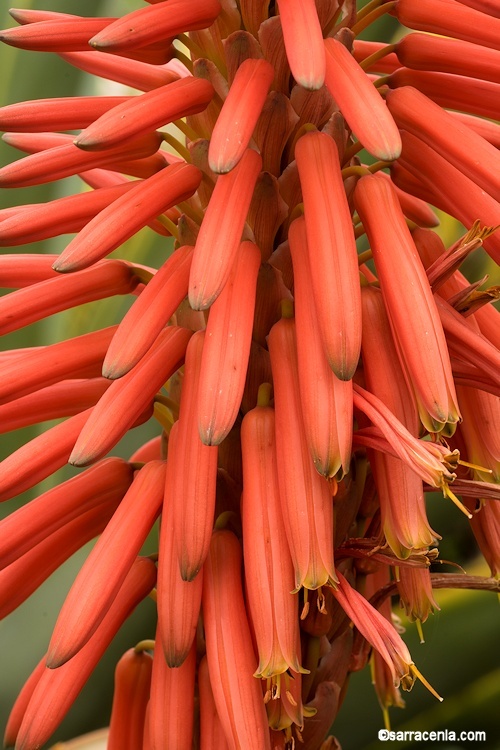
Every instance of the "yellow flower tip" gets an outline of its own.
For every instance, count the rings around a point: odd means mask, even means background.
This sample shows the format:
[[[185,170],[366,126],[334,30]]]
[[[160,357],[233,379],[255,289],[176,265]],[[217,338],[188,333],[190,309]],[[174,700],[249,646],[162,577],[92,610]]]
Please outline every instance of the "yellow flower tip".
[[[449,486],[443,478],[443,482],[441,488],[444,496],[452,500],[452,501],[464,514],[470,520],[473,516],[465,506],[461,502],[458,498],[452,491]]]
[[[420,680],[422,683],[429,691],[433,695],[441,702],[444,700],[430,684],[418,669],[414,663],[410,663],[409,668],[410,671],[407,677],[411,682],[410,686],[407,688],[402,680],[402,686],[404,690],[411,690],[412,687],[416,679]]]

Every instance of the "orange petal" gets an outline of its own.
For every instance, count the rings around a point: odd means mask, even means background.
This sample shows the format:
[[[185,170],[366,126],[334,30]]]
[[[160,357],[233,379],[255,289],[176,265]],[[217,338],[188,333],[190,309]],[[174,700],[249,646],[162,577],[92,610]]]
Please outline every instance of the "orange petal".
[[[240,246],[231,274],[223,290],[211,308],[204,341],[199,381],[198,400],[198,426],[201,439],[207,445],[218,445],[227,436],[237,417],[243,393],[248,364],[255,306],[255,293],[261,256],[258,246],[249,242],[244,242]]]
[[[361,337],[361,306],[357,254],[349,208],[343,185],[336,145],[332,138],[320,132],[310,132],[299,139],[295,148],[295,152],[304,201],[304,210],[309,251],[311,275],[319,327],[330,366],[338,377],[343,380],[351,379],[358,363]]]
[[[204,570],[203,609],[208,664],[211,684],[218,715],[222,724],[228,745],[238,750],[270,750],[269,729],[260,684],[253,676],[256,661],[249,626],[246,615],[241,582],[241,570],[242,556],[240,544],[235,536],[229,531],[216,531],[213,536]]]
[[[296,81],[305,88],[315,90],[321,88],[325,80],[325,55],[323,45],[323,36],[314,0],[278,0],[279,15],[283,31],[285,47],[292,74]]]
[[[135,367],[121,379],[114,381],[93,409],[90,419],[80,434],[70,457],[70,462],[78,466],[86,465],[105,455],[144,412],[151,408],[154,397],[163,384],[169,379],[182,363],[191,332],[186,329],[172,326],[165,328],[152,347]]]
[[[337,103],[350,128],[369,153],[382,160],[389,161],[396,159],[401,152],[401,141],[398,129],[380,94],[353,56],[338,39],[328,38],[324,43],[326,50],[326,75],[325,84]]]
[[[269,89],[274,77],[274,69],[268,62],[262,59],[253,59],[249,58],[241,63],[237,71],[212,133],[209,151],[209,165],[214,173],[225,173],[234,168],[241,158],[249,143]]]
[[[220,293],[229,276],[240,241],[255,185],[262,163],[261,157],[251,149],[247,149],[235,168],[226,175],[221,175],[218,179],[204,217],[196,243],[190,276],[189,291],[189,300],[193,309],[200,310],[208,308]]]
[[[153,658],[147,652],[143,651],[137,651],[132,648],[125,652],[118,662],[115,669],[113,701],[112,706],[107,746],[107,750],[135,750],[142,745],[147,706],[149,699]]]

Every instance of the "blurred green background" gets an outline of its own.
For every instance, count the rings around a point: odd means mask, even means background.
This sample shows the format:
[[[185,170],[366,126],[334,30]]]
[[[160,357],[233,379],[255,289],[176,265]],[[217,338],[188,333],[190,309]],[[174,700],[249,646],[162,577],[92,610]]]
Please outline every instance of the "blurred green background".
[[[391,710],[391,728],[417,729],[486,730],[488,739],[479,746],[487,750],[500,748],[500,693],[499,604],[496,596],[490,593],[437,591],[436,598],[441,608],[424,626],[425,644],[420,644],[414,624],[408,623],[405,638],[418,668],[445,699],[440,705],[419,682],[406,697],[406,710]],[[21,686],[45,650],[57,613],[80,565],[88,553],[89,545],[58,570],[21,608],[0,623],[0,730],[3,734],[7,716]],[[54,55],[24,52],[0,45],[0,106],[34,98],[116,92],[114,84],[79,73]],[[114,666],[123,651],[141,639],[154,637],[155,607],[150,600],[141,605],[118,636],[53,740],[69,738],[108,724]],[[375,750],[382,747],[403,748],[402,743],[380,743],[375,737],[384,724],[367,669],[351,676],[347,696],[333,729],[344,750]],[[119,320],[128,303],[123,299],[83,306],[70,313],[62,313],[2,339],[1,350],[57,341]],[[460,562],[470,574],[489,575],[486,566],[477,556],[477,549],[466,520],[453,505],[434,494],[428,501],[431,526],[443,536],[440,558]],[[141,5],[133,0],[19,0],[17,7],[53,10],[84,15],[119,16]],[[169,242],[146,229],[119,249],[115,255],[157,266],[170,250]],[[82,185],[76,178],[35,188],[0,191],[0,207],[44,201],[76,192]],[[45,428],[41,425],[0,437],[0,460]],[[145,440],[159,432],[153,423],[136,429],[113,453],[126,457]],[[485,255],[479,253],[466,265],[472,279],[490,272],[492,284],[500,282],[498,271]],[[70,238],[66,236],[23,248],[13,248],[12,252],[59,252]],[[381,21],[364,36],[387,40],[398,30],[392,18]],[[444,217],[440,231],[447,245],[462,233],[458,225]],[[0,166],[19,158],[20,154],[0,141]],[[28,494],[0,506],[0,514],[6,515],[32,495]],[[5,5],[0,8],[1,29],[14,25]],[[71,474],[69,469],[43,483],[43,489]],[[472,745],[433,743],[433,747],[446,750]],[[155,531],[145,551],[156,550]]]

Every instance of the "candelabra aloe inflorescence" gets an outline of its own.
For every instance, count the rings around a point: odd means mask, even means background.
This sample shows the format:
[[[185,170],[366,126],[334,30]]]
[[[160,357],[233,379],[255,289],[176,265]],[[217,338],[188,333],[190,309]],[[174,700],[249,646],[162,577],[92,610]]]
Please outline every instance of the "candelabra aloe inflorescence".
[[[57,53],[71,66],[122,85],[123,95],[45,99],[11,104],[0,109],[4,141],[28,154],[0,169],[0,188],[15,189],[78,175],[87,188],[66,198],[0,210],[0,244],[4,249],[66,234],[74,235],[59,255],[2,252],[0,261],[0,334],[12,333],[63,310],[122,294],[133,298],[127,313],[110,327],[37,348],[1,351],[0,416],[2,432],[64,417],[0,462],[0,499],[8,501],[72,463],[79,473],[38,495],[0,522],[0,612],[6,616],[78,548],[99,537],[68,593],[44,655],[15,702],[5,734],[5,746],[33,750],[48,742],[121,624],[148,594],[157,601],[157,635],[126,652],[117,666],[108,748],[118,750],[291,748],[298,742],[307,750],[339,747],[329,736],[349,674],[372,660],[375,685],[385,714],[419,678],[428,686],[391,619],[388,595],[397,591],[409,616],[423,622],[436,607],[432,588],[471,586],[497,590],[500,565],[500,314],[490,303],[498,289],[477,290],[458,270],[466,255],[482,245],[496,264],[500,259],[500,76],[500,14],[492,0],[373,0],[361,8],[352,0],[137,0],[137,9],[120,18],[92,18],[31,8],[10,11],[19,25],[0,32],[2,42],[22,49]],[[468,518],[493,578],[430,573],[441,536],[428,522],[424,493],[431,487],[449,497]],[[146,226],[163,238],[164,251],[156,267],[108,256]],[[359,39],[362,32],[385,12],[396,17],[407,32],[396,45]],[[127,431],[150,420],[157,424],[157,438],[138,444],[128,460],[112,453]],[[436,208],[465,225],[464,237],[447,249],[436,232]],[[141,556],[144,542],[159,517],[158,553]]]

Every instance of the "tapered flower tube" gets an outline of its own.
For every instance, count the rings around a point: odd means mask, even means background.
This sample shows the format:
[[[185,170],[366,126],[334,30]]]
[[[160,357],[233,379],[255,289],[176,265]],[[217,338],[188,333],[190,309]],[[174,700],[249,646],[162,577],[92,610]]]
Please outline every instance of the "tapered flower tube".
[[[178,248],[158,270],[121,321],[109,345],[103,364],[103,376],[113,379],[121,377],[134,367],[153,345],[155,340],[183,300],[187,296],[189,276],[193,251],[193,246],[183,246]]]
[[[499,68],[500,64],[500,51],[461,40],[451,39],[416,32],[407,35],[397,43],[397,55],[402,65],[414,69],[436,71],[500,82]]]
[[[55,344],[19,352],[14,350],[7,361],[6,354],[0,356],[2,368],[2,380],[0,384],[0,403],[5,403],[34,392],[58,382],[71,378],[95,377],[100,374],[106,350],[116,330],[116,325]]]
[[[0,31],[0,41],[15,47],[27,50],[51,52],[60,52],[88,50],[88,43],[90,39],[114,20],[113,18],[85,18],[77,16],[66,18],[62,17],[55,20],[43,20]]]
[[[500,32],[500,20],[479,11],[455,0],[423,0],[417,3],[413,0],[398,0],[392,12],[404,26],[412,29],[430,32],[435,34],[457,38],[476,44],[497,49]]]
[[[113,97],[87,96],[85,97],[71,97],[35,100],[10,105],[0,108],[0,129],[4,131],[29,132],[34,132],[74,130],[84,128],[110,109],[129,100],[131,97]]]
[[[0,462],[0,501],[6,500],[34,486],[66,464],[74,444],[92,409],[88,409],[51,428],[23,445]]]
[[[415,87],[441,107],[449,109],[453,109],[498,120],[500,116],[500,106],[498,102],[500,90],[500,84],[492,81],[440,72],[413,70],[409,68],[401,67],[388,77],[387,82],[392,88],[405,87]]]
[[[175,81],[179,76],[173,71],[164,66],[151,64],[144,62],[93,50],[94,51],[58,53],[60,57],[75,67],[91,74],[143,91],[148,91]]]
[[[4,334],[14,331],[61,311],[96,300],[116,295],[128,294],[134,291],[139,282],[132,266],[122,261],[113,260],[82,271],[76,275],[65,277],[52,278],[11,293],[0,300],[0,332]]]
[[[100,50],[111,51],[119,51],[141,47],[153,42],[178,35],[180,33],[205,28],[211,25],[220,13],[221,7],[217,0],[167,0],[155,4],[151,7],[142,8],[126,15],[110,24],[101,32],[95,35],[90,41],[91,46]]]
[[[205,445],[219,445],[233,426],[239,411],[247,373],[255,306],[255,295],[261,256],[259,248],[252,242],[244,242],[240,246],[231,274],[221,293],[211,308],[204,341],[200,371],[198,397],[198,423],[200,438]]]
[[[122,378],[115,381],[97,403],[85,428],[80,433],[70,457],[70,462],[77,466],[82,466],[91,463],[105,455],[144,412],[152,407],[152,402],[156,393],[180,366],[184,358],[191,332],[184,328],[174,326],[165,328],[152,347],[136,366]]]
[[[348,473],[352,444],[352,382],[339,380],[328,365],[316,323],[305,222],[302,217],[292,223],[289,232],[289,238],[294,270],[294,287],[298,372],[305,432],[308,445],[316,469],[326,477],[334,476],[339,470],[343,473]]]
[[[138,558],[132,567],[98,629],[80,652],[72,659],[57,669],[45,668],[41,673],[26,708],[16,739],[16,747],[20,750],[35,750],[40,747],[49,739],[71,707],[119,628],[135,608],[148,594],[154,586],[156,578],[156,567],[149,558]]]
[[[137,137],[173,121],[203,110],[209,103],[214,93],[212,85],[207,81],[199,78],[187,77],[129,99],[104,113],[77,136],[74,142],[79,148],[86,150],[101,150],[116,147],[127,139]]]
[[[167,487],[165,502],[172,502],[174,509],[174,521],[177,552],[181,575],[184,581],[192,581],[201,569],[209,548],[214,519],[218,447],[204,445],[199,436],[197,407],[202,353],[205,333],[199,330],[193,336],[187,348],[185,369],[180,402],[179,423],[177,439],[175,470]]]
[[[244,417],[241,430],[243,469],[242,521],[243,529],[246,593],[259,656],[259,664],[253,675],[265,679],[272,678],[275,698],[280,696],[280,676],[289,669],[299,672],[301,668],[297,645],[299,637],[298,624],[298,600],[296,595],[291,593],[294,586],[294,573],[283,522],[278,484],[274,410],[265,402],[269,399],[270,384],[264,384],[259,390],[259,400],[257,406]]]
[[[428,568],[411,568],[403,565],[399,569],[399,577],[397,583],[402,607],[404,607],[407,616],[412,620],[417,620],[423,623],[427,620],[428,616],[436,610],[440,609],[433,596],[430,572]]]
[[[254,652],[250,630],[246,615],[241,582],[241,570],[242,556],[240,544],[235,536],[229,531],[222,530],[214,532],[204,571],[203,602],[203,613],[210,680],[217,712],[223,727],[228,745],[236,750],[270,750],[269,729],[260,684],[252,675],[257,661]]]
[[[386,452],[401,459],[430,485],[439,488],[446,494],[448,489],[447,483],[452,482],[456,475],[452,472],[458,460],[458,451],[452,451],[439,443],[433,443],[415,438],[382,402],[379,398],[357,385],[353,387],[354,406],[364,413],[373,423],[377,427],[376,431],[366,428],[353,436],[356,442],[361,436],[361,444],[366,444],[384,450],[383,442],[377,447],[377,433],[382,434],[390,447]],[[373,440],[363,441],[365,435]]]
[[[326,50],[326,73],[325,84],[337,103],[342,113],[353,132],[369,153],[382,160],[391,161],[397,158],[401,152],[401,140],[398,129],[380,94],[352,55],[338,39],[325,39],[324,45]]]
[[[209,307],[220,293],[228,278],[239,246],[254,187],[262,164],[261,157],[251,149],[247,149],[238,163],[227,175],[221,175],[218,179],[203,220],[195,247],[189,285],[189,301],[194,310],[203,310]]]
[[[446,342],[428,280],[405,221],[396,195],[387,181],[371,175],[360,178],[355,188],[354,201],[369,239],[379,278],[382,292],[398,354],[416,395],[421,421],[430,432],[441,431],[448,423],[454,425],[460,418]],[[393,283],[395,273],[398,280],[398,286]],[[414,315],[415,308],[420,311],[418,316]]]
[[[108,458],[76,476],[47,491],[9,515],[0,522],[1,533],[0,552],[0,567],[5,567],[49,535],[82,514],[107,502],[115,499],[117,504],[126,492],[132,481],[133,467],[121,458]]]
[[[439,700],[443,700],[429,686],[419,672],[414,663],[406,646],[392,624],[375,609],[369,603],[356,589],[352,588],[342,574],[338,573],[339,587],[333,591],[335,597],[360,632],[366,639],[379,653],[389,667],[395,686],[400,686],[405,690],[410,690],[417,676]]]
[[[162,154],[156,154],[160,143],[161,136],[155,133],[150,137],[137,139],[136,144],[129,143],[116,148],[97,152],[86,152],[67,142],[37,147],[27,156],[0,169],[0,187],[24,187],[47,183],[97,167],[105,167],[140,177],[150,176],[167,164]],[[150,164],[146,158],[155,154],[159,158]],[[42,144],[41,134],[36,134],[35,142]],[[146,164],[146,175],[141,167],[144,160]],[[10,144],[12,139],[4,137]]]
[[[0,246],[14,246],[38,241],[66,233],[78,232],[97,214],[124,194],[131,190],[135,186],[131,181],[123,184],[77,194],[40,204],[34,204],[24,207],[1,222],[0,237]]]
[[[500,222],[500,204],[455,166],[421,140],[407,131],[402,131],[403,152],[398,163],[409,171],[420,182],[427,194],[431,194],[434,205],[446,211],[469,227],[478,219],[486,226],[497,226]],[[500,259],[500,237],[496,233],[484,240],[483,246],[495,261]]]
[[[0,406],[0,435],[20,428],[63,417],[73,416],[94,405],[103,394],[110,384],[105,378],[92,378],[84,380],[66,380],[9,402]]]
[[[307,89],[316,90],[323,86],[325,79],[325,54],[323,46],[323,35],[314,0],[279,0],[278,5],[284,41],[287,57],[293,77],[302,86]]]
[[[274,68],[266,60],[249,58],[243,61],[237,71],[211,136],[208,155],[210,169],[214,172],[219,174],[228,172],[235,167],[248,146],[258,119],[264,105],[265,99],[274,77]]]
[[[216,708],[208,670],[208,663],[205,655],[201,661],[198,670],[198,682],[200,698],[200,750],[228,750],[228,746]]]
[[[179,469],[176,453],[177,431],[180,423],[175,422],[169,434],[167,466],[165,481],[165,490],[160,533],[158,569],[157,601],[158,619],[157,646],[162,649],[168,667],[173,668],[180,667],[187,657],[194,640],[201,606],[202,586],[203,575],[201,571],[193,581],[188,582],[182,579],[179,567],[174,522],[175,509],[171,492],[172,478]]]
[[[33,545],[23,554],[0,571],[0,619],[4,618],[18,607],[58,568],[78,550],[103,531],[117,507],[121,498],[113,498],[82,513],[68,522],[63,526],[45,536],[42,540]]]
[[[117,664],[115,670],[113,701],[107,745],[108,750],[135,750],[142,745],[147,706],[149,699],[153,658],[145,651],[132,648],[125,652]]]
[[[150,750],[162,750],[166,747],[176,750],[191,750],[194,731],[196,653],[196,644],[192,646],[183,664],[175,668],[169,667],[166,662],[163,651],[159,642],[158,631],[154,651],[150,704],[148,721],[149,725]]]
[[[412,469],[393,457],[374,452],[370,459],[377,487],[381,511],[383,529],[388,543],[398,557],[405,558],[413,548],[424,548],[432,544],[436,538],[427,521],[422,482]],[[398,358],[380,291],[367,286],[362,288],[363,322],[362,353],[366,385],[416,437],[418,433],[418,415],[416,405],[404,377]]]
[[[280,460],[278,464],[278,479],[284,525],[295,570],[295,588],[317,589],[329,582],[334,584],[336,580],[333,553],[334,526],[332,497],[327,480],[316,471],[305,439],[299,385],[294,322],[292,318],[283,318],[271,328],[268,340],[272,368],[276,417],[276,447]]]
[[[50,668],[57,668],[72,658],[87,642],[102,621],[125,579],[160,510],[163,497],[166,467],[164,462],[152,461],[143,467],[137,474],[115,513],[84,564],[81,568],[64,602],[53,631],[47,654],[47,663]]]
[[[422,140],[460,170],[465,175],[496,199],[500,200],[500,179],[498,175],[500,168],[500,157],[496,148],[465,126],[460,123],[451,115],[414,88],[409,86],[389,91],[387,97],[388,106],[400,128],[406,130]]]
[[[98,261],[132,236],[156,216],[193,195],[201,181],[201,173],[196,167],[183,163],[171,165],[144,181],[139,182],[132,190],[119,197],[95,216],[69,244],[54,263],[55,270],[62,272],[80,270]]]
[[[339,379],[348,380],[352,378],[359,359],[361,336],[361,309],[358,264],[351,218],[342,180],[337,147],[332,138],[321,132],[310,132],[299,139],[295,147],[295,153],[303,196],[307,238],[310,257],[310,269],[319,326],[328,362]]]

